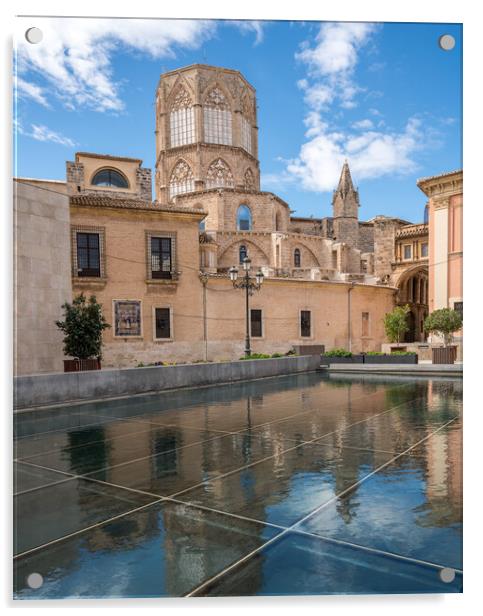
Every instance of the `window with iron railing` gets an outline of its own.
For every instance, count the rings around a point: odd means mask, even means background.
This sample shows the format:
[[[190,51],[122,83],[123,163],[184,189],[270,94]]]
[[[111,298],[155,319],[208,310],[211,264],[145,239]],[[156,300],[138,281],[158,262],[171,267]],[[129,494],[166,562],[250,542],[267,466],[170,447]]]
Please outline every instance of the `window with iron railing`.
[[[172,238],[156,237],[151,237],[151,276],[153,279],[172,278],[173,269],[172,266]]]

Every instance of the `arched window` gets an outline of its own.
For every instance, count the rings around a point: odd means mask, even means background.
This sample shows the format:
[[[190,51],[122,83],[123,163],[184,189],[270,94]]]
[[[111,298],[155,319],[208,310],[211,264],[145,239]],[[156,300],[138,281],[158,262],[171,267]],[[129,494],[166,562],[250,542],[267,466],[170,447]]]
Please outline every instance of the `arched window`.
[[[206,179],[206,188],[228,187],[230,188],[234,187],[234,181],[232,173],[228,165],[220,158],[211,163],[208,169]]]
[[[97,172],[94,176],[92,180],[92,185],[103,187],[129,188],[127,180],[121,173],[115,170],[111,169],[104,169]]]
[[[181,159],[175,166],[171,174],[169,186],[169,196],[172,198],[177,195],[194,191],[194,179],[192,171],[189,165]]]
[[[428,224],[429,222],[429,208],[428,204],[426,204],[424,210],[424,224]]]
[[[244,180],[245,188],[249,190],[255,190],[256,186],[255,185],[255,180],[254,175],[251,169],[249,168],[248,168],[245,173]]]
[[[194,110],[191,97],[184,86],[180,86],[177,91],[170,109],[170,146],[175,147],[192,143],[195,141],[195,127]]]
[[[252,227],[252,218],[250,210],[247,205],[240,205],[237,212],[237,230],[242,231],[250,231]]]
[[[225,96],[221,90],[215,86],[209,92],[204,103],[204,132],[205,142],[228,145],[232,145],[232,114]]]
[[[245,258],[247,258],[248,254],[247,249],[245,245],[240,245],[239,250],[239,263],[241,264],[243,263]]]
[[[298,267],[297,268],[301,267],[301,256],[300,249],[296,248],[294,251],[294,267]]]

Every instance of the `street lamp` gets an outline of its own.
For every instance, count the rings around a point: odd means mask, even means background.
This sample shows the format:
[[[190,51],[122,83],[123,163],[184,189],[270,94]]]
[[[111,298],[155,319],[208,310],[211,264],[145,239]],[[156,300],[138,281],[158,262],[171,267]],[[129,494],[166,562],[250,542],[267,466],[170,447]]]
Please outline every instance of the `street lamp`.
[[[254,291],[259,291],[264,279],[264,274],[259,268],[254,278],[249,276],[251,261],[248,257],[245,257],[242,263],[244,274],[239,280],[238,277],[238,269],[234,266],[230,268],[229,275],[234,288],[241,289],[245,289],[246,301],[246,328],[245,351],[245,356],[249,357],[251,355],[250,340],[249,300],[249,296],[253,295]]]

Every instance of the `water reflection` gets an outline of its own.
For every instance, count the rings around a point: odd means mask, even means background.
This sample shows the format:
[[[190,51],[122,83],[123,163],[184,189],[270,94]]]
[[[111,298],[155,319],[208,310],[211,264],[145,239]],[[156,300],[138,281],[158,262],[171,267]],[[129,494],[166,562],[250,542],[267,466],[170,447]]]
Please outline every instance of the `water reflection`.
[[[318,375],[303,375],[221,388],[204,389],[196,402],[197,392],[178,392],[182,400],[191,402],[181,409],[175,395],[144,400],[118,401],[98,410],[103,420],[94,426],[82,424],[84,418],[92,419],[93,407],[75,416],[73,427],[58,431],[51,417],[54,434],[22,438],[22,455],[29,455],[29,443],[41,464],[115,484],[108,492],[98,487],[95,493],[73,482],[43,489],[23,502],[24,526],[19,530],[31,547],[144,504],[123,488],[131,488],[163,496],[175,495],[181,501],[288,527],[325,503],[325,507],[303,525],[303,529],[320,536],[345,540],[447,566],[461,567],[462,472],[461,381],[364,377],[323,379]],[[185,506],[150,505],[147,509],[96,528],[19,560],[15,585],[20,596],[153,596],[182,594],[264,542],[273,531],[264,525]],[[244,583],[250,594],[262,592],[267,575],[261,558]],[[23,579],[32,571],[39,571],[47,581],[41,591],[27,590]],[[32,419],[27,417],[19,432],[32,430]],[[61,415],[63,426],[67,421],[67,411]],[[412,451],[392,460],[415,444]]]

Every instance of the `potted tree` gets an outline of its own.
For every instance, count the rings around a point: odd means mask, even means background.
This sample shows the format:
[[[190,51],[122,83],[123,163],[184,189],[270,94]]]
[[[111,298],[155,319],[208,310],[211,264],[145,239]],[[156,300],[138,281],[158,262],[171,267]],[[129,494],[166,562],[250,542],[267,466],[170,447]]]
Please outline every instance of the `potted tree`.
[[[409,304],[404,306],[396,306],[391,313],[387,313],[384,317],[384,322],[385,332],[387,337],[391,343],[399,343],[403,340],[405,333],[409,330],[408,317],[410,310]]]
[[[432,360],[434,364],[454,364],[457,353],[457,347],[451,344],[455,332],[461,329],[463,323],[462,318],[459,312],[449,308],[445,308],[435,310],[425,319],[424,328],[427,333],[433,333],[439,336],[443,339],[443,347],[432,347]]]
[[[66,302],[62,306],[64,313],[64,321],[56,321],[57,327],[64,332],[64,354],[75,359],[64,360],[64,372],[69,372],[85,370],[95,370],[101,368],[102,331],[110,326],[106,321],[102,313],[102,306],[97,301],[95,296],[90,296],[89,301],[82,293],[73,300],[72,305]]]

